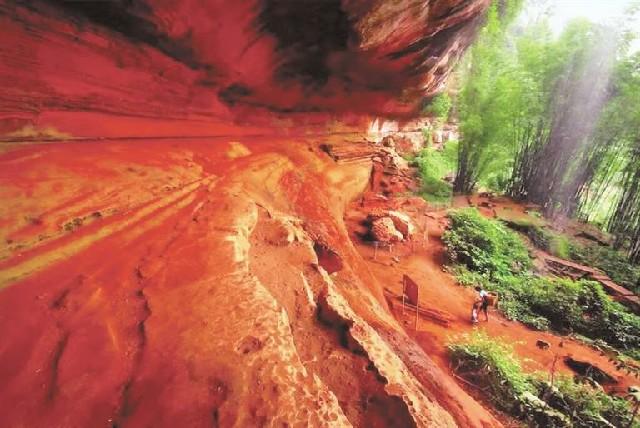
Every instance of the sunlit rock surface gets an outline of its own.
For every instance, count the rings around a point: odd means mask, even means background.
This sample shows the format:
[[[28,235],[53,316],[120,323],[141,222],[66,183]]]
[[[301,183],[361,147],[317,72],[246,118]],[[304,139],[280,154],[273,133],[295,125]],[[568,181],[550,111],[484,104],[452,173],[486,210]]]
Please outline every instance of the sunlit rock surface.
[[[390,314],[382,290],[351,244],[343,220],[345,205],[369,187],[372,161],[363,155],[354,163],[337,163],[319,146],[363,141],[374,115],[410,116],[445,79],[451,64],[470,41],[488,1],[182,1],[151,0],[102,2],[0,2],[0,235],[0,426],[51,427],[194,426],[499,426],[498,422],[428,358]]]

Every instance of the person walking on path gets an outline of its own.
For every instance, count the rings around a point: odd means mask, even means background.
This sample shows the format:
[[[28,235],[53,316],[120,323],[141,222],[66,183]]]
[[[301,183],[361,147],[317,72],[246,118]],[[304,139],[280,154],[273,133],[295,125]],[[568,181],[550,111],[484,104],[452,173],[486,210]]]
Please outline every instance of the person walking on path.
[[[488,322],[489,318],[488,317],[489,295],[481,286],[476,286],[475,289],[478,294],[477,298],[474,302],[472,310],[472,322],[477,324],[478,320],[478,311],[482,311],[485,316],[485,322]]]

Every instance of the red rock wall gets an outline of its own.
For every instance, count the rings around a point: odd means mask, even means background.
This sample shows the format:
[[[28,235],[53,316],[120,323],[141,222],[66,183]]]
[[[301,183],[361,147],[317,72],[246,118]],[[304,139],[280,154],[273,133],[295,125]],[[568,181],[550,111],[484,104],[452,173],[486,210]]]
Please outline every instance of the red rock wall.
[[[88,112],[148,119],[191,120],[198,133],[213,131],[203,123],[254,120],[260,109],[281,112],[327,112],[388,115],[412,115],[423,98],[436,91],[450,70],[450,66],[469,42],[488,0],[462,1],[447,0],[388,2],[380,0],[328,0],[309,2],[264,0],[215,1],[189,0],[178,2],[160,0],[97,2],[62,2],[50,1],[14,2],[0,1],[0,116],[0,132],[7,132],[24,123],[44,124],[48,112]]]

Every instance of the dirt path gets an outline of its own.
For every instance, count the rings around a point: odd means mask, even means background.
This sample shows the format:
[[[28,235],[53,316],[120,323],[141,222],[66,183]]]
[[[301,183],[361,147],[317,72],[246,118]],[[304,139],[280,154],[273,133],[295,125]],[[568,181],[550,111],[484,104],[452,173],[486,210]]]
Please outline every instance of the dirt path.
[[[493,308],[490,312],[490,321],[473,325],[470,321],[470,310],[475,296],[472,289],[459,286],[452,275],[444,271],[444,247],[440,238],[445,229],[446,221],[444,211],[430,213],[428,219],[429,240],[426,244],[418,244],[414,253],[408,244],[395,247],[393,255],[385,250],[378,252],[374,261],[374,248],[363,243],[357,234],[365,215],[359,207],[350,213],[348,223],[352,229],[350,235],[377,280],[395,294],[401,295],[403,273],[408,275],[420,285],[421,305],[448,313],[452,319],[448,327],[421,317],[416,332],[414,328],[414,317],[408,313],[403,316],[398,303],[394,312],[399,319],[403,319],[407,332],[414,337],[427,353],[444,370],[450,373],[446,344],[457,336],[479,330],[513,344],[517,353],[523,360],[524,369],[531,372],[537,371],[549,373],[557,355],[556,372],[570,375],[575,373],[564,363],[564,358],[569,356],[582,361],[587,361],[613,376],[619,383],[606,388],[615,393],[625,393],[628,386],[637,384],[637,379],[617,370],[611,361],[597,351],[575,340],[546,332],[535,331],[516,321],[509,321]],[[538,339],[550,343],[549,349],[541,349],[536,346]],[[424,225],[424,217],[414,215],[415,224]],[[521,215],[516,207],[510,206],[507,211],[513,215]],[[418,234],[422,240],[422,229]],[[395,255],[399,261],[393,261]],[[461,382],[461,386],[469,388]]]

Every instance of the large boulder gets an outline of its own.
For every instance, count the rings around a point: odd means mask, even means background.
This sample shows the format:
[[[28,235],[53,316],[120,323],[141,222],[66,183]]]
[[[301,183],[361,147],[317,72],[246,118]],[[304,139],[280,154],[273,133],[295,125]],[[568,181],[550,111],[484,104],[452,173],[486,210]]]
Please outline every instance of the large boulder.
[[[396,229],[395,225],[391,218],[387,217],[383,217],[377,219],[372,222],[371,229],[371,234],[374,240],[385,243],[392,243],[402,241],[404,237],[402,233]]]
[[[395,148],[396,146],[394,138],[391,136],[387,136],[383,138],[381,142],[384,147]]]
[[[396,211],[390,211],[386,214],[392,221],[396,229],[403,235],[404,239],[409,239],[415,232],[415,228],[409,216],[403,213]]]

